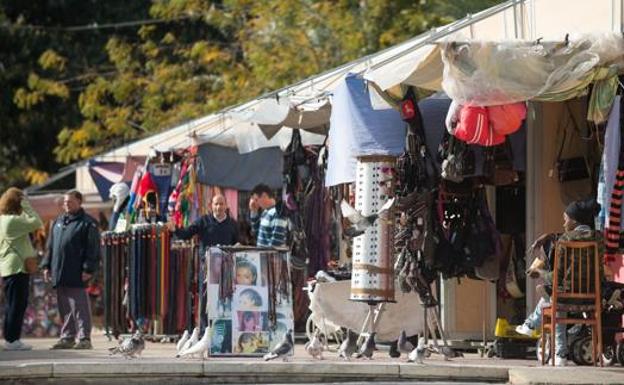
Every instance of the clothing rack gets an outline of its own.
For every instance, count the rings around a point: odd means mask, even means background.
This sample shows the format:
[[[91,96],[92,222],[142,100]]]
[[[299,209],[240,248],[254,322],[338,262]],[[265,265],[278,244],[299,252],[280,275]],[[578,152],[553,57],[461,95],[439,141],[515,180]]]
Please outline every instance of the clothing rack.
[[[105,324],[106,330],[116,336],[139,327],[148,334],[162,336],[175,335],[195,325],[198,313],[198,274],[199,264],[198,247],[191,242],[181,241],[172,241],[166,226],[158,224],[132,225],[130,230],[120,233],[104,232],[102,236],[105,290]]]

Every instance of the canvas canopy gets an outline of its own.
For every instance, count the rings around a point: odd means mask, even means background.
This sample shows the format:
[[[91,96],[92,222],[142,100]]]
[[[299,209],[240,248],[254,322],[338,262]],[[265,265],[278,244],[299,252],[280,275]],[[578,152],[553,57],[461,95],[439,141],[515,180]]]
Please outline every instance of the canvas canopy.
[[[283,101],[281,102],[276,99],[266,99],[260,103],[250,120],[256,123],[267,139],[271,139],[282,127],[286,127],[303,130],[318,134],[327,134],[329,127],[329,120],[331,112],[331,105],[327,99],[322,99],[298,105],[293,100]]]
[[[316,125],[300,118],[296,113],[315,111],[314,105],[301,106],[301,101],[317,101],[321,110],[330,106],[324,104],[347,73],[352,72],[360,74],[387,94],[397,97],[401,85],[411,85],[433,90],[441,90],[445,63],[441,60],[446,42],[465,43],[471,41],[512,42],[520,40],[530,44],[540,38],[544,41],[562,41],[566,33],[621,33],[624,28],[624,7],[621,1],[605,0],[510,0],[442,27],[437,28],[404,42],[259,97],[253,100],[183,124],[163,132],[123,146],[96,157],[97,161],[124,161],[127,156],[146,156],[152,149],[165,150],[208,142],[237,149],[240,154],[266,147],[277,146],[285,148],[291,138],[292,128],[312,128]],[[601,59],[594,68],[593,81],[605,80],[604,85],[608,92],[617,86],[610,72],[615,69],[603,66],[605,60]],[[325,137],[312,133],[303,133],[303,144],[321,144]],[[461,97],[462,90],[468,90],[458,78],[455,89],[446,90],[452,98]],[[281,111],[278,118],[269,118],[261,111],[268,107]],[[551,90],[575,90],[574,85],[565,81]],[[279,106],[267,104],[260,106],[264,100],[279,100]],[[600,107],[595,116],[602,114]],[[87,179],[77,175],[79,181]]]

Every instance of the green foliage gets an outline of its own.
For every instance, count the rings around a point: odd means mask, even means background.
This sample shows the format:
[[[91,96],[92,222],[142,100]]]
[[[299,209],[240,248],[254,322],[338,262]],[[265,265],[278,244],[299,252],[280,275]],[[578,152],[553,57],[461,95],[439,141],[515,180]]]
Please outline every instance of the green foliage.
[[[8,32],[22,34],[19,43],[9,49],[27,59],[13,74],[10,94],[12,127],[19,128],[28,124],[19,117],[30,115],[47,122],[46,131],[58,135],[56,145],[39,146],[39,151],[50,152],[53,146],[57,161],[65,163],[89,157],[133,139],[154,133],[280,87],[400,42],[432,28],[449,22],[469,11],[475,11],[497,3],[490,0],[447,1],[441,0],[220,0],[159,0],[134,2],[129,10],[127,1],[110,0],[103,5],[75,0],[60,2],[46,1],[48,9],[20,3],[15,0],[13,5],[0,5],[0,21],[6,9],[9,20],[31,24],[64,26],[88,23],[92,20],[99,23],[153,18],[157,23],[127,28],[75,33],[16,29]],[[36,169],[43,166],[38,158],[21,162]],[[23,143],[16,146],[21,149],[30,147]]]

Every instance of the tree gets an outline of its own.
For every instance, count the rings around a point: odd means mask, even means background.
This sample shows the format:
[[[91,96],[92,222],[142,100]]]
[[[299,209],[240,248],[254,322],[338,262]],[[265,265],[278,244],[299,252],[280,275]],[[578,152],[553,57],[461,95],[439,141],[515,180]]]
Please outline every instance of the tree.
[[[10,185],[25,186],[45,180],[48,174],[58,169],[60,164],[52,150],[58,145],[57,137],[62,127],[71,127],[81,123],[83,117],[78,108],[78,97],[86,85],[98,74],[106,74],[113,69],[101,48],[109,38],[108,31],[93,28],[74,30],[70,26],[119,21],[129,14],[134,18],[148,18],[150,0],[132,1],[108,0],[104,2],[93,2],[74,0],[25,2],[16,0],[3,0],[0,4],[0,117],[0,190],[4,191]],[[116,30],[116,34],[136,37],[136,29],[125,29]]]
[[[258,0],[178,0],[174,1],[154,0],[150,5],[143,2],[128,11],[98,9],[87,12],[95,21],[145,18],[155,21],[135,28],[106,30],[94,37],[88,34],[78,36],[49,30],[44,31],[48,44],[27,42],[29,65],[20,68],[16,81],[22,85],[12,96],[20,110],[16,115],[40,117],[42,124],[52,122],[47,132],[58,133],[58,143],[54,150],[57,161],[65,163],[90,157],[126,141],[160,131],[180,123],[246,100],[392,45],[459,17],[466,11],[492,5],[496,1],[390,0]],[[71,15],[64,18],[30,13],[23,10],[19,14],[12,12],[9,18],[15,24],[20,18],[34,24],[67,26],[75,22]],[[63,9],[75,17],[74,9],[80,1],[65,0]],[[15,127],[25,126],[15,118]],[[119,8],[125,3],[113,1]],[[26,160],[25,164],[42,164]]]

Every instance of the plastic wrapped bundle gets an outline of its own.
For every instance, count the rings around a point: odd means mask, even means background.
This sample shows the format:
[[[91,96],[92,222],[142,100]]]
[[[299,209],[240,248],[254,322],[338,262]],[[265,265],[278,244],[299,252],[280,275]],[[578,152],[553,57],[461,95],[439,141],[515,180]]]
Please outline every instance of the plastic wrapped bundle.
[[[460,104],[486,106],[515,103],[533,99],[545,101],[560,101],[580,96],[587,92],[587,86],[592,82],[606,81],[607,76],[618,71],[604,71],[605,68],[621,69],[621,54],[624,50],[624,42],[621,36],[616,34],[606,34],[598,36],[585,36],[558,43],[542,43],[521,41],[507,42],[470,42],[466,43],[450,42],[444,44],[442,54],[444,65],[444,73],[443,88],[449,96]]]

